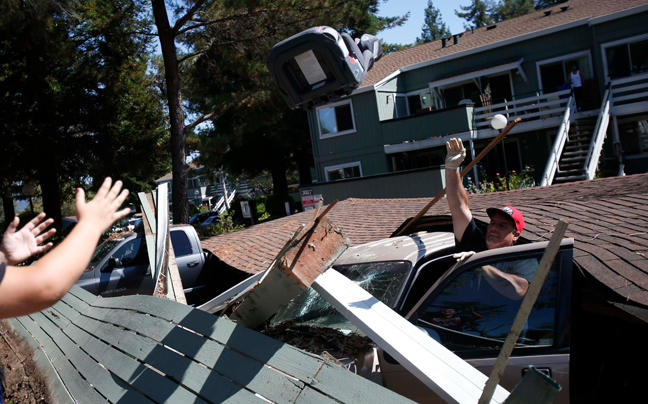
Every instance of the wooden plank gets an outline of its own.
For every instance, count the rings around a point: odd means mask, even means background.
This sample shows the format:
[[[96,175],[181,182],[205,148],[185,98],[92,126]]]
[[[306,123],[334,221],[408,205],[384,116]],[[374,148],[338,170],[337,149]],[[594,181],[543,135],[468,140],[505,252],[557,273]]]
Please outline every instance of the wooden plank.
[[[9,319],[8,322],[17,335],[23,339],[33,350],[33,356],[31,357],[36,364],[45,374],[48,385],[48,389],[51,394],[48,401],[52,401],[64,404],[74,404],[75,400],[66,386],[70,380],[63,381],[67,379],[57,373],[57,369],[53,366],[44,350],[21,323],[16,319]],[[12,348],[17,354],[21,351],[12,346]],[[10,340],[5,341],[10,345]],[[72,385],[69,390],[73,390]]]
[[[448,403],[467,403],[474,404],[479,398],[487,378],[483,374],[453,353],[354,283],[333,269],[329,269],[313,283],[313,288],[365,334],[397,360],[409,371]],[[509,393],[500,387],[496,389],[493,402],[502,403]]]
[[[480,398],[478,404],[486,404],[490,402],[494,390],[500,380],[512,351],[521,333],[540,292],[558,251],[563,238],[568,226],[567,222],[559,220],[534,276],[531,281],[507,336],[493,368]]]
[[[187,304],[186,298],[180,275],[178,268],[172,243],[170,241],[168,245],[169,263],[168,271],[169,275],[169,289],[173,295],[173,300],[183,304]],[[170,297],[167,295],[168,299]]]
[[[314,225],[297,238],[281,257],[277,257],[260,282],[248,295],[230,316],[232,321],[249,328],[255,328],[272,315],[281,307],[300,294],[310,286],[315,278],[332,265],[335,260],[350,246],[350,241],[327,217],[320,217],[315,221]]]
[[[98,299],[95,307],[130,309],[158,317],[198,333],[251,357],[300,380],[310,383],[323,362],[321,358],[240,326],[224,318],[219,318],[196,309],[170,301],[147,296],[124,296],[106,299]]]
[[[88,382],[93,387],[102,395],[112,402],[117,402],[121,400],[125,402],[152,403],[152,401],[133,389],[120,379],[116,377],[83,351],[67,336],[57,327],[52,324],[42,313],[35,313],[30,317],[49,334],[69,360]]]
[[[236,301],[249,291],[250,288],[260,280],[265,273],[265,271],[260,272],[251,276],[242,282],[229,289],[207,302],[196,308],[209,313],[215,313],[224,309],[232,302]]]
[[[232,349],[228,349],[222,344],[186,330],[163,320],[150,316],[138,313],[131,313],[127,315],[119,311],[93,308],[88,310],[85,314],[93,318],[135,331],[170,348],[181,352],[188,357],[204,364],[214,371],[263,396],[274,402],[283,403],[293,402],[303,384],[265,366],[263,361],[254,360]],[[102,331],[97,335],[106,335]],[[160,359],[156,358],[154,362],[158,363]],[[169,366],[175,365],[170,361]]]
[[[154,229],[156,229],[156,221],[155,214],[152,207],[153,205],[151,195],[142,192],[138,193],[143,214],[143,224],[149,261],[149,269],[152,277],[155,275],[153,270],[155,261],[155,236]]]
[[[154,277],[155,281],[154,295],[159,296],[163,296],[157,294],[161,291],[157,288],[163,288],[167,285],[161,285],[162,275],[166,269],[167,262],[165,255],[168,243],[170,243],[169,236],[168,201],[168,183],[163,183],[158,186],[156,201],[156,209],[157,225],[155,228],[156,238],[156,242],[155,246],[156,250],[155,256]]]

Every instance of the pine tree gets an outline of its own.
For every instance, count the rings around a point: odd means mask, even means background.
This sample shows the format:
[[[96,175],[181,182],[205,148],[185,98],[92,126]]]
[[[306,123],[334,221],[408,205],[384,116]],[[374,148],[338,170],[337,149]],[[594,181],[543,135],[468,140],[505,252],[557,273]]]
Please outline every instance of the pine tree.
[[[451,33],[447,26],[442,20],[439,9],[434,7],[432,0],[428,0],[427,6],[424,12],[425,16],[421,37],[416,39],[416,43],[423,42],[431,42],[451,35]]]
[[[534,4],[534,0],[504,0],[496,6],[492,16],[493,22],[497,22],[521,16],[535,11]]]
[[[473,0],[472,4],[468,6],[460,6],[460,8],[463,12],[455,10],[455,14],[468,22],[464,24],[465,29],[478,28],[493,24],[492,15],[494,7],[491,0]]]

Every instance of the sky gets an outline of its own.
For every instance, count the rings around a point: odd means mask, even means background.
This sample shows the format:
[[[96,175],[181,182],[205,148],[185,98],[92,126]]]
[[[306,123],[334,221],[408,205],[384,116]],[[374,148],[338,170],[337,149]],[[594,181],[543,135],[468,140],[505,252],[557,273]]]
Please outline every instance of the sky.
[[[410,17],[402,26],[380,32],[377,36],[382,39],[385,43],[400,44],[413,44],[416,38],[421,36],[424,17],[424,11],[427,6],[428,0],[380,0],[378,16],[400,16],[410,10]],[[452,34],[465,32],[463,24],[466,21],[456,16],[455,11],[461,6],[467,6],[473,2],[470,0],[433,0],[434,7],[440,10],[442,20],[446,23]]]

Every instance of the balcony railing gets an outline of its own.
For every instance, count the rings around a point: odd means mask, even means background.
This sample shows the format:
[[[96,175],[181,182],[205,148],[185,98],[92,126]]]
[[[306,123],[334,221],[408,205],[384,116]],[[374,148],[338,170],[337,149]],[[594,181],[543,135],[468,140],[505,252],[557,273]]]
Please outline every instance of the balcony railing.
[[[497,114],[502,114],[506,116],[509,121],[519,117],[526,121],[531,120],[544,119],[554,117],[559,117],[564,114],[571,91],[571,89],[567,89],[561,91],[524,98],[475,108],[474,111],[475,125],[476,129],[485,129],[490,128],[490,119]]]
[[[648,74],[641,74],[633,76],[619,79],[611,80],[610,84],[612,101],[614,106],[617,106],[644,101],[648,101]]]

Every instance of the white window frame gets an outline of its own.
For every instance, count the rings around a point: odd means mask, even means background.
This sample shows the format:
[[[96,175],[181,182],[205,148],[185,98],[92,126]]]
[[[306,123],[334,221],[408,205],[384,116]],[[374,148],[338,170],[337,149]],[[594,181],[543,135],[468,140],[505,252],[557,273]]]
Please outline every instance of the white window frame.
[[[594,74],[593,64],[590,50],[582,51],[564,55],[536,62],[536,69],[539,87],[544,90],[542,90],[543,95],[545,93],[544,88],[542,81],[541,75],[540,68],[543,65],[557,62],[580,57],[587,56],[588,58],[590,73],[591,71],[593,76]]]
[[[328,182],[330,180],[328,175],[328,171],[330,170],[345,169],[343,168],[353,167],[357,166],[359,168],[360,176],[360,177],[355,177],[353,178],[358,178],[362,177],[363,175],[361,162],[360,161],[357,161],[353,162],[346,163],[330,166],[324,167],[325,180]]]
[[[636,36],[622,39],[601,44],[601,48],[602,56],[605,78],[605,84],[607,85],[610,81],[609,77],[608,64],[606,50],[607,48],[616,46],[624,44],[629,44],[633,42],[636,42],[648,39],[648,34],[642,34]]]
[[[338,136],[346,135],[352,133],[356,133],[357,131],[354,112],[352,99],[345,100],[320,106],[315,109],[315,117],[317,122],[319,134],[319,139],[325,139]],[[324,134],[323,135],[322,131],[319,115],[320,110],[338,107],[338,106],[347,105],[347,103],[350,107],[350,109],[353,127],[352,129],[346,130],[340,132]]]

